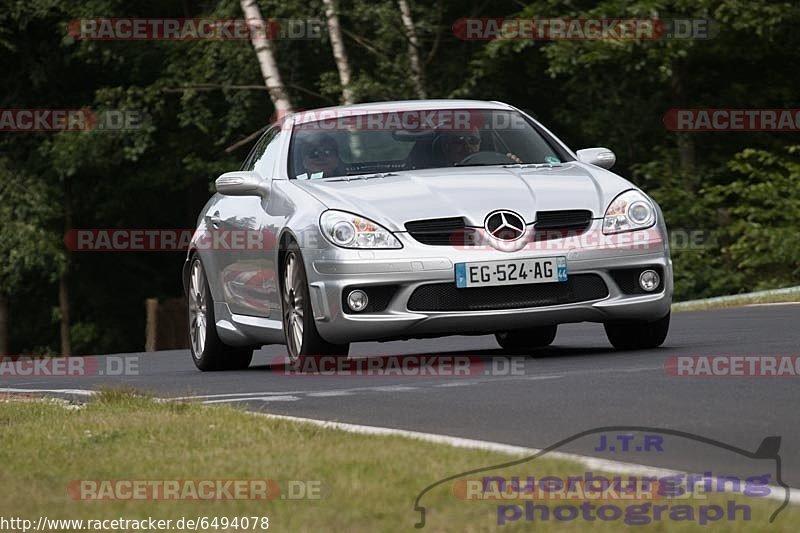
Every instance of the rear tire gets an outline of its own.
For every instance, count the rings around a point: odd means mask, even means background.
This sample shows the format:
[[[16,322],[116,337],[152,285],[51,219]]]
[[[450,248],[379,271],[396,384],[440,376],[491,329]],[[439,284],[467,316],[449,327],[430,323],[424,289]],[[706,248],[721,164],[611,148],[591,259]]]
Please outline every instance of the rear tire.
[[[550,326],[543,326],[497,333],[495,335],[497,341],[504,350],[511,351],[524,352],[531,349],[549,346],[555,339],[557,332],[557,324]]]
[[[329,343],[319,335],[315,322],[310,299],[307,279],[300,248],[296,243],[289,243],[285,254],[281,276],[281,290],[284,332],[289,356],[289,363],[294,365],[302,364],[304,358],[316,356],[333,356],[348,357],[349,344],[337,344]]]
[[[244,369],[248,367],[252,359],[253,348],[236,348],[225,345],[219,338],[216,331],[213,301],[200,258],[196,256],[192,259],[187,297],[188,299],[190,347],[193,361],[199,370],[206,371]]]
[[[670,319],[670,312],[662,318],[651,322],[641,321],[623,321],[604,323],[605,329],[609,341],[616,349],[621,350],[651,349],[660,346],[665,340],[669,331]]]

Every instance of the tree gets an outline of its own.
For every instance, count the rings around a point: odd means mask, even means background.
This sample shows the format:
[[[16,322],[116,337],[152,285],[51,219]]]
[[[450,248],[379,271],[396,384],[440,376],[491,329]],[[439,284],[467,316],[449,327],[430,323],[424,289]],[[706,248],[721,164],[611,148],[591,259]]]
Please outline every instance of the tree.
[[[252,25],[257,25],[259,30],[251,31],[251,42],[256,54],[263,78],[276,112],[279,117],[291,112],[292,108],[291,100],[281,77],[271,40],[273,37],[270,33],[269,26],[262,16],[256,0],[241,0],[241,7],[247,21]]]
[[[56,214],[44,183],[28,175],[23,171],[11,167],[7,159],[0,157],[0,218],[3,222],[0,226],[0,356],[9,354],[9,298],[23,288],[26,283],[43,279],[51,281],[62,273],[64,265],[63,247],[60,242],[47,227]]]
[[[331,45],[342,88],[342,103],[346,105],[353,104],[355,101],[351,84],[351,69],[347,53],[342,36],[338,14],[337,13],[335,0],[323,0]]]
[[[425,88],[424,75],[419,52],[419,46],[416,29],[409,5],[407,0],[398,0],[402,20],[405,28],[408,41],[408,52],[411,69],[411,74],[417,95],[421,99],[427,98],[427,93]]]
[[[733,264],[741,278],[739,282],[743,290],[756,290],[798,285],[800,277],[800,233],[797,229],[800,225],[800,146],[788,146],[783,154],[761,150],[747,149],[737,154],[728,164],[733,181],[727,184],[710,186],[702,191],[712,205],[726,206],[728,218],[720,227],[720,261]]]

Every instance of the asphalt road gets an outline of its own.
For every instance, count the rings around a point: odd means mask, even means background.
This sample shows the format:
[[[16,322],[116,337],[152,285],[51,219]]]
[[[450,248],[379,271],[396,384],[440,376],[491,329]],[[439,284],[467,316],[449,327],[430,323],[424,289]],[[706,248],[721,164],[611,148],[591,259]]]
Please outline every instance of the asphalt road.
[[[674,313],[670,335],[662,349],[619,353],[610,348],[600,324],[562,325],[553,346],[523,360],[513,375],[481,372],[467,377],[349,376],[298,376],[272,369],[268,362],[285,352],[279,346],[261,349],[248,370],[218,373],[202,373],[193,366],[188,350],[97,357],[98,368],[105,368],[107,358],[136,362],[136,375],[68,377],[0,376],[0,388],[39,389],[93,389],[103,385],[126,385],[164,397],[200,396],[199,401],[226,403],[265,412],[450,435],[530,447],[543,448],[579,432],[602,426],[649,426],[689,432],[755,452],[764,436],[782,436],[783,481],[800,489],[800,377],[674,377],[664,370],[665,359],[673,355],[800,355],[800,303]],[[598,451],[597,436],[565,446],[564,450],[616,460],[718,475],[753,469],[743,457],[714,447],[677,439],[666,441],[663,451]],[[382,343],[360,343],[351,347],[351,357],[409,354],[468,355],[480,358],[487,370],[498,364],[500,353],[491,335]]]

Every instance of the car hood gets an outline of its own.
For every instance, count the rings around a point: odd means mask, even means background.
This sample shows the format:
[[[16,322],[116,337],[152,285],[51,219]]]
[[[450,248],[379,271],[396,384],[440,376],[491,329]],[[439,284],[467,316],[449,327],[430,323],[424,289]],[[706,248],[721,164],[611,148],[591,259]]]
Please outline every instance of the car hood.
[[[532,168],[472,167],[405,171],[383,177],[368,177],[350,176],[347,181],[334,178],[329,180],[294,180],[295,184],[319,200],[328,208],[343,210],[367,217],[394,231],[404,231],[404,224],[408,221],[433,218],[464,217],[468,226],[483,226],[486,216],[494,210],[509,209],[521,215],[527,223],[532,223],[538,210],[586,209],[592,211],[594,219],[602,217],[608,204],[621,192],[634,187],[630,182],[606,170],[576,162],[570,162],[559,166]]]

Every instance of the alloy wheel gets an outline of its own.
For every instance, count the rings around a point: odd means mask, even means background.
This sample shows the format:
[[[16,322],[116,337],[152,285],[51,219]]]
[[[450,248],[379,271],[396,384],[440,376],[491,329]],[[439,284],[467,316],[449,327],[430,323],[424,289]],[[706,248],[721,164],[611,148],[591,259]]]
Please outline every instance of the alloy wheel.
[[[200,358],[205,348],[206,340],[207,314],[207,308],[205,278],[202,265],[199,260],[195,260],[192,266],[189,290],[189,298],[190,338],[192,346],[192,353],[195,358]]]

